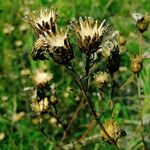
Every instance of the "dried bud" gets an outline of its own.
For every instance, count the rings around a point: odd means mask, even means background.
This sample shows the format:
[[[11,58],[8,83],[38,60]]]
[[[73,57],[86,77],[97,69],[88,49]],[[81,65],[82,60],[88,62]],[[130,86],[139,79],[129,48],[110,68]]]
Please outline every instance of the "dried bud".
[[[139,13],[136,13],[132,14],[132,15],[135,20],[136,20],[137,24],[136,25],[139,31],[142,33],[148,29],[149,24],[150,20],[150,16],[141,14]]]
[[[15,43],[16,48],[17,47],[21,47],[23,44],[24,43],[20,40],[16,40]]]
[[[107,62],[107,67],[109,71],[110,74],[112,74],[117,71],[118,71],[120,64],[120,54],[119,47],[117,43],[118,42],[112,41],[107,41],[109,42],[105,43],[104,47],[101,49],[103,49],[102,51],[102,55],[106,58]]]
[[[3,33],[7,35],[11,34],[14,30],[15,29],[14,26],[13,26],[10,24],[6,24],[8,23],[4,24]]]
[[[110,77],[108,73],[106,72],[99,72],[95,74],[94,78],[94,82],[97,88],[101,88],[105,87],[106,84],[109,83],[110,79]]]
[[[33,81],[37,87],[41,87],[45,86],[45,84],[49,82],[50,81],[52,81],[50,80],[54,77],[53,76],[51,73],[47,73],[42,71],[39,71],[37,70],[34,75],[33,77]]]
[[[117,122],[112,121],[114,120],[110,120],[106,122],[105,121],[104,127],[107,132],[114,141],[117,142],[118,139],[122,136],[124,135],[122,135],[123,131],[122,133],[123,130],[120,129],[120,127]],[[105,134],[101,129],[101,131],[100,135],[103,140],[111,144],[111,140],[110,142],[108,138]]]
[[[126,40],[124,36],[120,35],[118,37],[118,42],[120,46],[124,46],[126,44]]]
[[[38,35],[43,35],[46,33],[44,32],[49,33],[50,31],[54,33],[56,32],[57,21],[57,17],[56,10],[55,11],[52,7],[50,11],[49,10],[49,13],[47,9],[41,10],[39,17],[35,12],[34,12],[30,14],[29,13],[28,20],[29,23]]]
[[[23,118],[25,114],[24,112],[20,112],[18,113],[13,113],[12,117],[12,121],[15,122],[17,122]]]
[[[50,98],[50,102],[52,105],[56,105],[58,102],[58,100],[56,96],[52,95]]]
[[[80,16],[79,20],[79,24],[76,22],[72,22],[72,27],[75,34],[76,35],[77,43],[82,52],[86,53],[87,54],[95,52],[99,49],[99,45],[101,44],[104,37],[109,31],[110,29],[108,25],[105,20],[101,23],[99,27],[98,28],[98,24],[97,20],[95,21],[90,17],[86,18],[83,22],[83,20]]]
[[[36,101],[32,101],[31,106],[32,110],[37,113],[45,112],[48,111],[49,105],[49,103],[47,97],[44,98],[44,99],[38,102]]]
[[[27,31],[28,27],[26,24],[22,24],[19,26],[19,30],[24,33],[25,32]]]
[[[42,124],[42,118],[33,118],[32,120],[32,124],[36,125],[36,126],[40,124],[41,122]]]
[[[0,141],[2,141],[5,137],[6,136],[5,133],[1,132],[0,133]]]
[[[23,77],[26,77],[30,75],[30,70],[28,69],[23,69],[20,71],[20,75]]]
[[[139,56],[137,56],[131,59],[131,69],[133,73],[139,73],[141,70],[143,66],[143,61],[141,57]]]
[[[57,123],[57,119],[55,117],[51,117],[49,120],[49,123],[53,125],[56,125]]]

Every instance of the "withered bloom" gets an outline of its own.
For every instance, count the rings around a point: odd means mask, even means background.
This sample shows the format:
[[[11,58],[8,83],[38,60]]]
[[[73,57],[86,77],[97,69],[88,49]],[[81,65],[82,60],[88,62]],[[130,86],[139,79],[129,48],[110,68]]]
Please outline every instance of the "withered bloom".
[[[141,70],[143,66],[143,61],[141,57],[137,55],[136,57],[132,57],[131,62],[131,71],[134,73],[139,73]]]
[[[98,24],[97,20],[95,21],[90,17],[84,19],[86,20],[83,20],[80,16],[79,21],[79,25],[78,22],[71,22],[72,26],[72,28],[76,36],[77,42],[78,45],[82,52],[89,54],[95,52],[99,49],[99,45],[101,44],[103,39],[106,34],[110,29],[109,25],[107,24],[105,20],[98,26]]]
[[[107,62],[107,67],[111,75],[113,75],[114,72],[118,71],[120,64],[120,56],[119,47],[117,43],[118,42],[112,41],[108,41],[103,48],[103,49],[102,53],[105,58],[106,58]]]
[[[94,77],[94,82],[97,88],[104,88],[106,84],[110,82],[110,77],[108,73],[106,72],[99,72],[95,74]]]
[[[48,111],[49,105],[48,99],[45,97],[45,98],[38,102],[36,101],[32,101],[31,106],[32,110],[37,113],[40,113]]]
[[[69,41],[68,30],[66,31],[60,30],[60,32],[57,28],[56,33],[54,33],[46,34],[46,38],[49,44],[49,51],[50,55],[54,60],[56,62],[59,64],[64,64],[62,65],[69,64],[70,60],[72,60],[74,56],[73,53],[71,46]]]
[[[32,51],[32,56],[34,60],[44,60],[48,58],[45,56],[51,56],[54,60],[56,62],[59,64],[69,64],[70,60],[72,60],[74,56],[72,51],[71,46],[69,41],[68,30],[66,31],[59,30],[57,26],[57,16],[56,12],[52,7],[49,13],[47,9],[43,10],[41,10],[40,17],[38,17],[35,13],[31,14],[31,15],[28,20],[29,24],[33,27],[38,34],[39,38],[35,43],[34,47]]]
[[[135,20],[136,21],[136,25],[139,31],[142,33],[148,29],[149,24],[150,20],[150,16],[149,16],[146,14],[144,15],[140,13],[133,13],[132,16]]]
[[[37,87],[42,87],[47,83],[50,81],[52,81],[50,80],[54,77],[53,76],[51,73],[47,73],[42,71],[39,71],[37,70],[34,75],[33,77],[33,81]]]
[[[40,15],[39,16],[35,13],[37,12],[31,12],[33,13],[29,14],[28,21],[29,23],[38,35],[43,35],[46,33],[44,32],[49,33],[50,31],[54,33],[56,32],[57,21],[57,17],[56,10],[53,8],[52,7],[50,11],[46,10],[48,9],[43,9],[40,11]]]
[[[126,132],[122,129],[120,127],[118,123],[113,121],[114,120],[107,120],[109,121],[105,122],[104,126],[106,130],[112,139],[116,142],[117,142],[117,140],[121,137],[125,136],[126,134]],[[111,144],[112,144],[111,141],[109,141],[108,137],[106,135],[103,131],[101,131],[100,135],[103,140]]]
[[[49,53],[49,49],[48,51],[49,45],[49,44],[46,38],[42,36],[40,36],[35,43],[31,53],[33,60],[44,60],[48,58],[44,55],[50,54]]]

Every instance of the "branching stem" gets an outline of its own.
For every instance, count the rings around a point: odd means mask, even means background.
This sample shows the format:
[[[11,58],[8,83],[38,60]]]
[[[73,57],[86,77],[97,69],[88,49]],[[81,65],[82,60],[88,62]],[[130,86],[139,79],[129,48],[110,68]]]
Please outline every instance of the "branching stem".
[[[79,76],[78,75],[72,67],[71,65],[69,66],[65,65],[67,66],[65,66],[66,68],[69,72],[75,81],[79,88],[86,101],[88,102],[90,108],[97,123],[103,131],[109,140],[115,147],[117,150],[119,150],[119,149],[115,141],[113,140],[105,129],[103,125],[99,119],[95,111],[89,98],[86,91],[84,86],[83,86],[81,81],[80,80]]]

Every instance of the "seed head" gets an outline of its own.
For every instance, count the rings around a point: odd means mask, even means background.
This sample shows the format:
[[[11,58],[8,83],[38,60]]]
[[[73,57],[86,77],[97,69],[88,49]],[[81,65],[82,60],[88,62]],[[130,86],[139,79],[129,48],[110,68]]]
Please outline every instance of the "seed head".
[[[11,34],[14,30],[15,29],[14,26],[13,26],[10,24],[6,23],[4,24],[3,33],[7,35]]]
[[[104,37],[109,31],[110,30],[109,26],[106,22],[105,19],[98,27],[98,23],[97,20],[95,21],[90,17],[84,19],[86,20],[83,20],[80,16],[79,20],[79,24],[78,22],[71,22],[72,26],[72,28],[76,36],[77,42],[78,45],[82,52],[86,53],[86,54],[95,52],[96,51],[99,49],[99,45],[101,44]]]
[[[124,46],[126,43],[126,38],[123,36],[122,35],[118,35],[117,40],[118,38],[118,42],[120,46]]]
[[[139,31],[142,33],[148,29],[149,24],[150,20],[150,15],[149,17],[146,13],[145,15],[140,13],[133,13],[132,15],[136,22],[136,25]]]
[[[41,87],[45,86],[45,84],[49,82],[53,77],[54,76],[50,73],[48,73],[41,71],[37,70],[34,75],[33,77],[33,81],[37,87]]]
[[[5,137],[6,136],[4,132],[0,132],[0,141],[2,141]]]
[[[101,88],[103,88],[108,82],[109,84],[110,79],[110,75],[106,72],[99,72],[95,74],[94,78],[94,82],[96,86],[96,87]]]
[[[50,55],[54,60],[56,62],[59,64],[68,64],[73,58],[74,57],[72,49],[69,41],[68,30],[66,31],[60,30],[59,32],[58,28],[56,33],[54,33],[46,34],[46,38],[49,44],[49,51]]]
[[[112,121],[114,120],[110,120],[106,122],[105,121],[104,127],[107,132],[114,141],[117,142],[117,141],[121,134],[121,130],[120,127],[117,122]],[[101,129],[101,131],[100,135],[103,140],[111,144],[111,140],[110,142],[108,138],[102,130]]]
[[[141,70],[143,66],[143,61],[141,57],[137,55],[137,56],[132,58],[131,61],[131,69],[133,73],[139,73]]]
[[[34,45],[33,49],[31,53],[33,60],[44,60],[48,58],[44,55],[49,54],[49,49],[48,51],[49,45],[49,44],[46,38],[42,36],[40,36],[39,39],[38,38]]]
[[[32,101],[31,106],[32,110],[37,113],[46,112],[48,110],[49,104],[47,97],[44,98],[44,99],[38,102],[36,101]]]
[[[17,122],[23,118],[25,114],[24,112],[15,113],[17,112],[13,113],[12,118],[13,123],[14,122]]]
[[[50,11],[49,11],[46,9],[41,9],[39,17],[36,13],[37,12],[32,12],[30,15],[29,13],[28,20],[29,23],[38,35],[43,35],[46,33],[44,32],[49,33],[50,31],[55,33],[56,31],[57,21],[57,17],[56,10],[53,8],[52,7]]]

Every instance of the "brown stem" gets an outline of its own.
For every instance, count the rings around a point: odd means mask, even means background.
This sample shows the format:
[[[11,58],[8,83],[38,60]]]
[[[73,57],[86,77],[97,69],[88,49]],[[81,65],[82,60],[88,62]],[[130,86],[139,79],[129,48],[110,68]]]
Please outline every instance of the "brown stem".
[[[140,96],[141,93],[140,88],[140,81],[139,76],[137,76],[137,80],[138,92],[138,99],[139,111],[139,115],[141,126],[141,134],[143,146],[143,150],[146,150],[145,145],[144,131],[143,117],[142,112],[142,106]]]
[[[67,133],[69,130],[76,117],[84,105],[83,105],[85,100],[83,97],[82,99],[73,116],[69,122],[67,129],[65,130],[62,139],[61,137],[61,142],[62,144],[67,135]],[[85,78],[84,85],[84,86],[87,91],[88,85],[88,79],[90,70],[90,66],[91,60],[90,59],[91,55],[89,54],[90,55],[86,55],[86,60],[85,73],[84,80]]]
[[[92,129],[94,126],[96,122],[94,119],[89,125],[87,130],[86,130],[82,136],[79,140],[79,142],[83,142],[82,141],[86,136]]]
[[[85,86],[86,91],[87,91],[88,85],[88,79],[90,78],[88,78],[90,70],[90,59],[91,55],[89,54],[90,55],[86,55],[86,60],[85,73],[85,84],[84,82]]]
[[[139,55],[142,59],[142,43],[143,39],[143,35],[140,31],[140,39],[139,43],[140,41],[139,50]]]
[[[114,107],[114,103],[113,99],[114,95],[115,81],[114,80],[112,75],[112,77],[111,90],[111,94],[110,107],[112,115],[112,119],[114,117],[113,114]]]
[[[138,86],[137,84],[138,88],[138,98],[139,110],[139,114],[141,125],[141,134],[143,146],[143,150],[147,149],[145,147],[144,129],[143,118],[142,112],[142,108],[140,96],[141,93],[140,88],[140,82],[139,73],[137,76],[137,82]],[[140,35],[139,48],[139,55],[142,59],[142,47],[143,35],[140,31]]]
[[[82,99],[74,114],[73,115],[73,116],[70,120],[66,129],[64,132],[64,133],[61,139],[61,142],[62,144],[67,135],[67,133],[69,130],[72,124],[77,116],[84,105],[83,105],[85,100],[83,97]],[[85,79],[84,84],[86,91],[88,87],[88,79],[90,68],[90,55],[87,55],[86,58],[85,75]]]
[[[117,149],[119,149],[115,141],[113,140],[105,129],[103,125],[99,119],[95,111],[89,98],[86,91],[84,86],[82,84],[77,73],[75,72],[71,66],[67,66],[67,65],[65,66],[66,68],[74,79],[80,90],[85,99],[88,103],[90,108],[97,123],[103,131],[109,140],[115,147]]]

